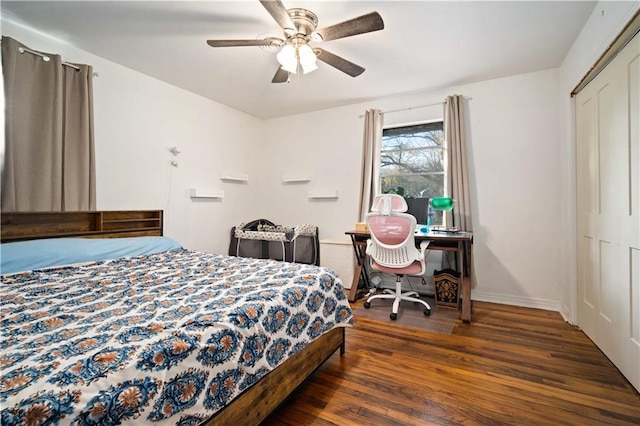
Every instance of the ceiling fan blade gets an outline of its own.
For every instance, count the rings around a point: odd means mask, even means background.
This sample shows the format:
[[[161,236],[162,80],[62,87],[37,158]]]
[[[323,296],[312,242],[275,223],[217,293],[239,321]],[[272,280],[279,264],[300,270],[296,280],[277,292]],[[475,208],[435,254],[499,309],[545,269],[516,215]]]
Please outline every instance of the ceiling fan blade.
[[[384,23],[382,17],[376,12],[371,12],[371,13],[355,18],[327,27],[316,30],[315,33],[321,36],[322,40],[326,41],[338,39],[365,33],[381,30],[384,28]]]
[[[281,67],[279,67],[274,76],[272,80],[272,83],[284,83],[288,82],[289,78],[289,72],[285,70]]]
[[[280,0],[260,0],[260,2],[264,7],[270,14],[274,19],[285,31],[285,33],[295,33],[296,29],[294,24],[285,7]]]
[[[352,77],[356,77],[364,72],[366,69],[341,57],[322,49],[317,48],[313,50],[316,51],[318,59],[339,70],[351,76]]]
[[[207,44],[212,47],[226,47],[249,46],[263,46],[282,45],[283,41],[277,38],[269,37],[270,38],[261,39],[229,40],[207,40]]]

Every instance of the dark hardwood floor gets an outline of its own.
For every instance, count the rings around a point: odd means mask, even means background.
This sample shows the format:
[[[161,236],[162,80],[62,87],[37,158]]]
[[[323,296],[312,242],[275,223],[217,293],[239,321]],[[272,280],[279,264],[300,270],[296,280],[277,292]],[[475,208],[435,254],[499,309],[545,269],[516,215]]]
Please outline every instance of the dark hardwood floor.
[[[293,396],[265,421],[264,425],[384,425],[473,424],[626,425],[640,425],[640,396],[613,365],[581,331],[568,324],[555,312],[474,301],[472,325],[466,325],[458,321],[452,335],[437,334],[413,328],[391,325],[357,316],[357,310],[363,304],[360,300],[354,306],[356,315],[353,328],[347,330],[347,346],[345,356],[335,354],[298,389]]]

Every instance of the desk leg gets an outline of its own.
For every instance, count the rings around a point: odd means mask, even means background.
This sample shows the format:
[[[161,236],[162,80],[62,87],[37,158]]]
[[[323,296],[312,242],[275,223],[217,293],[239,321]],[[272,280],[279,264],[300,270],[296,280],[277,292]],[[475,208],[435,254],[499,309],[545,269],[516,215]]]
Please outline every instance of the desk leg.
[[[357,261],[357,265],[355,269],[351,287],[349,291],[348,300],[353,303],[357,300],[360,279],[362,279],[366,287],[369,285],[368,278],[365,267],[364,267],[366,259],[366,242],[356,241],[354,236],[351,236],[354,251]]]
[[[462,282],[462,322],[466,324],[471,324],[471,314],[470,281],[469,277],[463,277]]]
[[[462,322],[467,324],[471,324],[471,280],[470,276],[465,278],[465,274],[464,253],[465,245],[462,241],[458,245],[458,250],[460,273],[462,289]],[[470,271],[471,274],[471,268]]]
[[[362,271],[362,264],[358,264],[355,269],[353,279],[351,284],[351,288],[349,290],[348,301],[352,303],[356,301],[358,291],[359,283]]]

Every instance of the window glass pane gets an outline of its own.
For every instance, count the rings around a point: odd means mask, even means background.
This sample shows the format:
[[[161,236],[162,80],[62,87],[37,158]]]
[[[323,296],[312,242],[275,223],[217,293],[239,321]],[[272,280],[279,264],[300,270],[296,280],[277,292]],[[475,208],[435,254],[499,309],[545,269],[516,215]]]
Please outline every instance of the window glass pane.
[[[382,151],[398,149],[431,147],[442,148],[444,141],[444,132],[441,130],[435,130],[426,132],[422,132],[399,134],[388,132],[386,130],[396,130],[394,129],[386,129],[383,131],[382,144]]]
[[[444,174],[439,174],[435,175],[430,175],[422,176],[418,175],[408,176],[389,176],[381,178],[381,189],[382,193],[394,192],[393,190],[398,187],[404,188],[404,196],[411,197],[428,197],[430,198],[443,196],[444,180]]]
[[[381,151],[381,163],[380,170],[381,176],[387,176],[401,174],[413,174],[444,173],[444,151],[440,149],[436,150],[432,149],[423,149],[421,150],[401,151],[389,152]]]
[[[381,182],[381,189],[382,193],[397,192],[406,197],[429,197],[444,196],[444,178],[445,146],[443,127],[443,122],[434,122],[388,129],[383,129],[380,170]]]

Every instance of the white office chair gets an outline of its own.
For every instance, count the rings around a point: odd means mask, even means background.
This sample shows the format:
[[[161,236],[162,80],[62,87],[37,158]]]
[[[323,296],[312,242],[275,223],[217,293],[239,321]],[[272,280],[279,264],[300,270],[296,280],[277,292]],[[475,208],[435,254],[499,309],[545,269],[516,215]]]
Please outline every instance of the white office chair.
[[[370,308],[371,301],[377,299],[394,299],[390,316],[391,320],[396,320],[400,301],[407,301],[418,302],[425,306],[424,315],[429,316],[432,310],[428,303],[420,299],[416,291],[402,292],[402,278],[406,275],[423,275],[426,269],[426,252],[429,242],[424,240],[420,245],[420,251],[415,246],[415,236],[416,220],[414,216],[404,213],[408,209],[403,197],[393,194],[377,196],[374,200],[372,211],[365,216],[371,237],[367,242],[366,254],[370,256],[371,267],[375,270],[396,275],[396,284],[395,291],[385,289],[384,294],[374,295],[368,298],[364,304],[364,308]]]
[[[375,196],[375,197],[372,203],[371,212],[382,212],[387,215],[391,213],[391,212],[400,213],[406,212],[408,209],[408,205],[406,201],[403,197],[396,194],[383,194]]]

